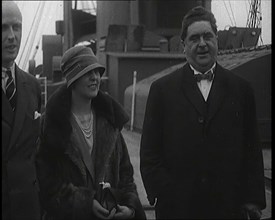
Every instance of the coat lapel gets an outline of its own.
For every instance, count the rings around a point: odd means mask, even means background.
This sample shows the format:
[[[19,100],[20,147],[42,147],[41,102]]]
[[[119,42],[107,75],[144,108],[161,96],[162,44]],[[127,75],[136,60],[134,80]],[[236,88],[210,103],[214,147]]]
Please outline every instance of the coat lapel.
[[[27,107],[29,103],[29,99],[30,95],[29,87],[27,83],[27,81],[25,77],[17,67],[16,68],[16,84],[17,94],[16,103],[15,116],[13,125],[13,129],[10,142],[9,149],[15,144],[18,137],[20,133],[23,128],[24,119],[25,119],[27,111]]]
[[[5,93],[4,92],[2,88],[2,120],[4,120],[11,128],[12,126],[14,114],[14,112],[13,112],[9,102],[7,98]]]
[[[119,131],[115,128],[109,124],[109,122],[105,119],[98,115],[97,117],[96,124],[96,131],[97,135],[96,140],[96,149],[94,157],[95,159],[95,170],[97,171],[96,176],[96,183],[100,182],[105,181],[105,171],[108,170],[108,166],[110,166],[109,160],[114,150],[118,135]]]
[[[92,156],[91,156],[87,146],[86,147],[87,143],[83,134],[77,123],[73,117],[72,117],[71,121],[73,129],[72,138],[72,142],[74,146],[75,144],[75,148],[79,148],[82,154],[83,161],[90,174],[92,178],[92,181],[94,181],[95,175],[94,167],[94,163],[92,160]],[[93,147],[94,149],[94,146]]]
[[[208,104],[208,110],[207,125],[209,122],[215,115],[221,106],[227,92],[227,81],[224,74],[223,75],[223,70],[218,64],[217,67],[215,71],[215,75],[210,92],[208,98],[207,102]]]
[[[79,169],[82,177],[84,179],[82,179],[85,183],[87,182],[87,178],[86,171],[84,163],[80,160],[79,161],[79,157],[76,156],[77,153],[75,147],[74,148],[71,144],[66,150],[65,153],[71,160]]]
[[[197,85],[194,76],[193,78],[193,73],[188,64],[186,64],[183,69],[182,68],[183,74],[182,87],[183,91],[187,98],[202,116],[203,115],[205,114],[205,102],[202,95],[201,94]]]

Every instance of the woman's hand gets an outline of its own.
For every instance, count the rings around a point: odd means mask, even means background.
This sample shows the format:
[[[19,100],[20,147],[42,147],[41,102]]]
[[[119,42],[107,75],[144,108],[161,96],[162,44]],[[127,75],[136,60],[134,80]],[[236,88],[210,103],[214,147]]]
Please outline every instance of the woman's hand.
[[[100,205],[100,203],[96,200],[94,198],[93,202],[93,206],[92,208],[94,215],[95,215],[99,218],[104,219],[111,219],[113,218],[115,213],[116,213],[116,209],[115,208],[110,211],[110,212],[106,209]]]
[[[114,219],[129,219],[134,217],[135,213],[134,209],[132,209],[126,206],[123,206],[117,205],[118,209],[114,216]]]

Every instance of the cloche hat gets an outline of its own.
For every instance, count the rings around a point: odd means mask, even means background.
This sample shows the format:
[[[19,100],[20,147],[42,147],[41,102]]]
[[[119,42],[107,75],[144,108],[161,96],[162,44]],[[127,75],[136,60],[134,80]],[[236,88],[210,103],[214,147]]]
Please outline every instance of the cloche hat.
[[[91,48],[84,46],[74,46],[66,51],[62,57],[61,62],[61,70],[63,74],[65,77],[67,83],[67,87],[68,87],[74,82],[85,74],[92,70],[97,69],[99,70],[100,76],[102,76],[105,70],[105,67],[104,67],[98,63],[97,59],[93,52]]]

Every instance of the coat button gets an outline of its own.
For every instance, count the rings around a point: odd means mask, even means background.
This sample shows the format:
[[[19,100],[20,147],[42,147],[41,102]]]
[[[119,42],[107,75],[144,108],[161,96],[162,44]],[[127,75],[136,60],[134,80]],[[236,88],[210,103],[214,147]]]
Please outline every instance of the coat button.
[[[198,122],[201,123],[205,122],[204,121],[204,118],[201,116],[198,117]]]

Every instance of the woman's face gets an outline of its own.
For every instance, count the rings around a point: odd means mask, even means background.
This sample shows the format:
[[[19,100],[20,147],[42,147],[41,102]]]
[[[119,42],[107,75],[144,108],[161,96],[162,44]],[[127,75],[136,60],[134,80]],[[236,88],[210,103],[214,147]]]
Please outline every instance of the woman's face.
[[[99,69],[95,69],[90,71],[81,77],[74,83],[76,85],[73,85],[72,91],[78,95],[76,96],[82,96],[83,98],[92,99],[96,97],[98,93],[100,85],[101,78],[100,76]]]

